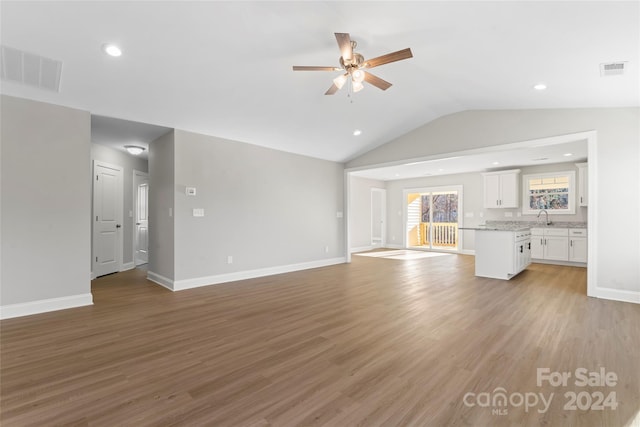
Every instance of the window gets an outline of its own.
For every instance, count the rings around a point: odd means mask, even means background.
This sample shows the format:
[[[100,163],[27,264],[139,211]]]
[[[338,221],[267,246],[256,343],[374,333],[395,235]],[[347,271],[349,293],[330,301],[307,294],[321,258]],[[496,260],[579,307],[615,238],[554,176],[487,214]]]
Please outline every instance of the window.
[[[535,174],[523,176],[523,214],[537,214],[542,210],[547,210],[549,214],[575,214],[575,171],[564,171],[559,172]]]

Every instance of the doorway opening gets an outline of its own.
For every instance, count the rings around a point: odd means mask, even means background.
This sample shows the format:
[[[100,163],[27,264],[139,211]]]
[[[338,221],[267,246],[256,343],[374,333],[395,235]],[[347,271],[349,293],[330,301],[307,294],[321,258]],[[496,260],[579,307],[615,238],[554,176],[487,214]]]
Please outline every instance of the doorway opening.
[[[133,250],[135,267],[145,266],[148,262],[148,243],[149,239],[148,226],[148,204],[149,182],[148,173],[135,170],[133,172],[133,195],[134,199],[133,206],[134,214],[133,212],[134,223]]]
[[[386,243],[385,233],[386,227],[386,190],[378,188],[371,188],[371,246],[375,248],[384,247]]]
[[[462,248],[459,230],[461,225],[462,191],[462,186],[452,186],[450,187],[426,188],[411,190],[405,190],[405,222],[406,226],[405,247],[409,249],[419,249],[443,251],[453,251],[457,252]]]

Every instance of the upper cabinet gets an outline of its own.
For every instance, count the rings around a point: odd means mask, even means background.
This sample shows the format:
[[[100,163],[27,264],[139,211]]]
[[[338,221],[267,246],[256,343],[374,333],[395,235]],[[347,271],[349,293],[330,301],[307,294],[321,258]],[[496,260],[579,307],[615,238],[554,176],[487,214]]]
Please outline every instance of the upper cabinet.
[[[588,163],[575,163],[578,168],[578,206],[584,207],[588,206]]]
[[[511,170],[483,173],[484,185],[484,208],[517,208],[519,205],[519,177],[520,169],[516,170]]]

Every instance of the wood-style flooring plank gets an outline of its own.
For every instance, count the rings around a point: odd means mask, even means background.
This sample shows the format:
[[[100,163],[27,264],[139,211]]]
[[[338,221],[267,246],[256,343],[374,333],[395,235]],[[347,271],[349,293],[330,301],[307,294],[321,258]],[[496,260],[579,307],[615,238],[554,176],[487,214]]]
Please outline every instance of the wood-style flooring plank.
[[[474,277],[474,258],[461,254],[402,261],[354,256],[352,263],[211,286],[173,293],[146,280],[146,272],[138,269],[100,278],[92,282],[93,306],[0,321],[0,424],[4,426],[190,426],[199,425],[263,427],[270,426],[631,426],[632,422],[640,423],[640,305],[586,298],[586,270],[582,268],[534,264],[510,281]],[[500,416],[489,407],[464,405],[464,394],[490,392],[502,388],[508,393],[555,393],[547,413],[512,405]],[[580,366],[596,372],[601,366],[619,376],[616,387],[536,385],[537,368],[574,372]],[[617,392],[618,409],[565,411],[565,392],[598,392]]]

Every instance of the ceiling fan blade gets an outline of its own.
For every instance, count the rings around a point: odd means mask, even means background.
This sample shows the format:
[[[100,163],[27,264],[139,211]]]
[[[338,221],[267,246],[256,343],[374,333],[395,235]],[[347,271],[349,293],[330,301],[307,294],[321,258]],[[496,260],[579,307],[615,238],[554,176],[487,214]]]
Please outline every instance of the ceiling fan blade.
[[[384,55],[371,59],[365,61],[362,67],[371,68],[393,62],[410,58],[414,57],[413,56],[410,47],[402,50],[391,53]]]
[[[352,59],[353,53],[350,36],[349,33],[334,33],[340,49],[343,60],[346,61]]]
[[[365,71],[364,74],[364,80],[369,83],[377,87],[382,90],[385,90],[392,86],[392,84],[372,74]]]
[[[342,69],[338,67],[320,66],[293,66],[293,70],[296,71],[339,71]]]
[[[336,93],[339,89],[335,84],[331,84],[333,85],[325,92],[325,95],[332,95]]]

